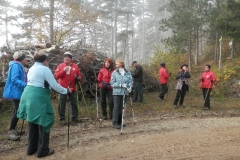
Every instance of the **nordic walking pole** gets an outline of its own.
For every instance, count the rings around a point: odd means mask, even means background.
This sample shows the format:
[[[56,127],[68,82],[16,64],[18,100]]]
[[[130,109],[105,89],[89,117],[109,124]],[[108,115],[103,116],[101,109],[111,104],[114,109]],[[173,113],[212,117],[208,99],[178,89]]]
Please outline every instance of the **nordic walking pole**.
[[[68,104],[69,102],[68,107],[68,137],[67,146],[69,149],[69,139],[70,125],[70,113],[71,105],[69,95],[68,97]],[[68,88],[70,88],[71,82],[69,82],[69,84]]]
[[[125,101],[125,94],[124,92],[123,99],[123,103],[122,114],[122,118],[121,129],[121,133],[122,135],[124,121],[124,115]]]
[[[209,89],[211,84],[211,83],[210,81],[207,92],[205,96],[204,104],[205,104],[207,96],[208,96]],[[210,96],[210,95],[209,94],[209,96]]]
[[[96,84],[95,88],[96,86],[95,90],[96,90],[95,95],[96,99],[95,97],[96,103],[97,117],[97,119],[99,119],[98,112],[98,93],[97,95],[98,87],[98,83],[95,70],[93,70],[95,79],[96,80]]]
[[[23,120],[20,132],[20,136],[19,141],[21,138],[22,133],[24,122],[24,118]]]
[[[132,109],[133,122],[135,125],[134,112],[133,106],[132,103],[132,99],[130,95],[130,101]]]
[[[81,85],[79,81],[77,84],[80,89],[82,96],[82,100],[83,100],[85,105],[87,108],[88,115],[90,118],[90,112],[89,114],[88,106],[86,100],[84,96],[83,90]],[[88,119],[88,118],[87,117],[87,119]]]
[[[98,112],[98,97],[97,92],[98,86],[96,82],[96,91],[95,95],[96,99],[96,103],[97,115],[97,119],[99,119]]]

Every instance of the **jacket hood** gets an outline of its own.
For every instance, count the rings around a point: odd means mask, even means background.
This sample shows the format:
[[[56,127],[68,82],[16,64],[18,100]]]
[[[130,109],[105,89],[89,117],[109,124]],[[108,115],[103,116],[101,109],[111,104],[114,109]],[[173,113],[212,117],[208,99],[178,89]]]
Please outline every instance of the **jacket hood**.
[[[13,65],[14,64],[22,65],[19,63],[21,62],[14,61],[10,61],[9,63],[9,67]]]

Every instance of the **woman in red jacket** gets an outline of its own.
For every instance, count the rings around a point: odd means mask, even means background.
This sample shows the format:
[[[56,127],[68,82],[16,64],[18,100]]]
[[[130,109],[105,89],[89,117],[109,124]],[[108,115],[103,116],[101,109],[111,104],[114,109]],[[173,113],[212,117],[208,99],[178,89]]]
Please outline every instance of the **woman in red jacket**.
[[[165,62],[163,62],[159,65],[161,65],[161,67],[159,71],[159,81],[161,85],[162,89],[162,91],[159,96],[159,100],[161,101],[164,100],[164,94],[167,93],[168,89],[167,82],[168,84],[168,77],[172,76],[171,75],[171,73],[168,73],[167,69],[166,71],[166,66]]]
[[[99,84],[100,88],[101,100],[102,113],[102,117],[105,121],[107,119],[106,104],[106,99],[108,96],[109,108],[109,116],[111,120],[112,118],[112,114],[114,105],[113,103],[112,88],[110,84],[112,73],[114,70],[113,66],[113,62],[112,59],[108,58],[107,57],[104,61],[103,67],[99,72],[97,80]]]
[[[211,71],[210,70],[211,66],[207,64],[206,66],[205,64],[205,70],[202,74],[200,78],[201,87],[203,92],[204,104],[203,109],[210,109],[210,95],[213,85],[214,82],[216,82],[216,78],[213,72]]]

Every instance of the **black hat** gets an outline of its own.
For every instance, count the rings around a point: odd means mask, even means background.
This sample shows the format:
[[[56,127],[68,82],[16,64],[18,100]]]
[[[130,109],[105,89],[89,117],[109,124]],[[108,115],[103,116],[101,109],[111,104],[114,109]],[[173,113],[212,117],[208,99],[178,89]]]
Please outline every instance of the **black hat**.
[[[182,64],[181,67],[182,70],[183,66],[189,67],[188,66],[187,64]]]
[[[133,66],[136,62],[137,64],[137,61],[133,61],[132,64]]]
[[[165,67],[166,63],[165,65],[165,62],[161,62],[160,66],[161,65],[163,67]]]

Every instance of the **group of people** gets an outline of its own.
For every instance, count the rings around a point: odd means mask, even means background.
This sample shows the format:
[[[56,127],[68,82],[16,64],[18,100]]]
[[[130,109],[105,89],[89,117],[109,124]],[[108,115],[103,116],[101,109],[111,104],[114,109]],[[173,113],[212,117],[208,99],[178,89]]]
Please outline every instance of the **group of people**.
[[[109,118],[112,119],[112,124],[113,128],[119,129],[121,125],[124,126],[126,125],[122,123],[122,111],[124,103],[126,100],[127,95],[131,92],[133,84],[133,78],[135,82],[135,91],[134,100],[135,102],[139,100],[139,102],[142,102],[143,98],[142,89],[142,82],[143,80],[142,75],[143,75],[142,71],[142,67],[135,61],[133,62],[133,66],[136,68],[134,72],[135,73],[132,73],[124,67],[126,66],[122,60],[116,60],[115,62],[115,66],[114,68],[113,60],[109,58],[108,58],[104,60],[104,62],[103,66],[99,71],[97,79],[97,83],[99,83],[100,89],[101,99],[102,117],[104,120],[108,119],[107,112],[107,99],[108,97],[109,111]]]
[[[29,130],[27,154],[31,155],[37,152],[37,157],[42,157],[50,155],[54,153],[54,150],[49,148],[49,141],[50,131],[54,123],[54,113],[51,101],[51,91],[52,89],[59,93],[58,100],[58,109],[60,124],[66,126],[65,113],[66,104],[68,100],[71,105],[72,113],[71,118],[72,122],[77,123],[82,121],[78,119],[77,94],[76,89],[82,79],[82,75],[78,66],[73,61],[71,52],[64,52],[64,63],[59,64],[53,75],[52,72],[48,67],[47,57],[44,51],[39,50],[34,53],[34,59],[35,61],[32,67],[27,71],[25,67],[27,63],[27,56],[22,52],[15,52],[13,56],[14,60],[9,63],[8,77],[4,88],[3,97],[6,99],[13,100],[14,106],[7,139],[15,141],[19,140],[21,135],[25,133],[22,129],[20,130],[16,128],[19,118],[27,121],[29,125]],[[115,68],[112,59],[108,58],[105,59],[103,67],[100,71],[97,78],[100,88],[102,112],[103,119],[107,119],[106,107],[107,109],[106,97],[109,101],[109,118],[112,119],[113,128],[120,128],[122,121],[122,114],[123,102],[131,90],[133,83],[131,72],[125,68],[124,62],[120,60],[115,60]],[[142,101],[142,91],[139,89],[140,101]]]
[[[76,84],[83,78],[78,67],[72,60],[72,54],[69,52],[64,53],[64,62],[59,65],[56,70],[54,76],[51,70],[47,66],[47,57],[44,51],[39,50],[34,53],[34,58],[35,62],[26,74],[24,66],[26,65],[27,61],[26,55],[22,52],[15,52],[13,56],[14,60],[9,63],[9,67],[8,76],[4,90],[3,97],[14,101],[14,107],[7,139],[15,141],[20,139],[20,135],[25,133],[24,132],[16,128],[18,119],[22,119],[28,121],[29,127],[28,145],[27,154],[31,155],[37,152],[37,157],[42,157],[53,154],[54,150],[49,148],[49,142],[50,130],[54,123],[54,113],[51,101],[51,89],[52,89],[59,93],[59,103],[58,108],[61,124],[65,126],[65,108],[68,94],[72,109],[72,122],[79,122],[76,95]],[[59,83],[55,80],[57,79]]]
[[[21,52],[15,52],[13,56],[14,60],[9,63],[9,67],[8,76],[4,90],[3,96],[4,98],[13,100],[14,108],[10,124],[8,135],[8,139],[15,141],[20,139],[20,135],[25,132],[16,128],[18,119],[22,119],[28,121],[29,125],[29,130],[27,154],[31,155],[37,152],[37,157],[42,157],[53,154],[54,150],[49,148],[49,141],[50,131],[54,123],[54,113],[51,101],[51,89],[52,89],[59,93],[58,102],[58,110],[60,122],[61,125],[66,125],[65,114],[65,110],[67,101],[71,103],[72,114],[71,118],[72,122],[77,123],[82,121],[78,119],[77,94],[76,89],[82,79],[82,75],[78,66],[72,61],[73,55],[69,52],[64,52],[64,62],[59,64],[53,75],[52,72],[47,66],[48,65],[46,53],[40,50],[34,53],[35,64],[26,72],[25,67],[27,60],[26,55]],[[135,69],[132,73],[126,69],[123,61],[118,59],[114,63],[111,58],[106,58],[103,63],[103,65],[98,74],[96,80],[100,88],[101,100],[102,117],[105,121],[109,117],[112,121],[113,128],[120,129],[122,124],[123,128],[126,125],[122,121],[122,110],[127,97],[132,90],[134,80],[135,87],[134,102],[142,103],[143,99],[142,83],[143,81],[143,70],[136,60],[132,64]],[[190,78],[187,65],[183,63],[176,77],[178,81],[176,86],[177,92],[174,102],[174,107],[177,108],[178,101],[180,100],[179,105],[183,107],[184,96],[189,87],[188,79]],[[209,97],[213,83],[217,80],[214,75],[210,70],[211,66],[206,64],[205,70],[200,79],[205,102],[204,105],[204,109],[210,109],[210,102]],[[159,71],[160,83],[162,87],[162,91],[159,96],[160,101],[164,100],[164,96],[168,89],[168,77],[172,75],[166,69],[166,64],[163,62]],[[107,98],[108,100],[109,109],[107,115]]]
[[[188,79],[191,77],[189,72],[188,71],[188,65],[186,64],[182,64],[176,76],[177,84],[175,89],[177,90],[175,98],[173,104],[174,108],[176,108],[180,107],[185,108],[183,104],[185,95],[188,90],[189,92],[189,83]],[[200,86],[202,89],[204,101],[203,109],[207,110],[210,109],[210,95],[213,85],[214,82],[216,82],[216,78],[214,73],[210,70],[212,68],[211,67],[209,64],[205,65],[204,71],[199,78]],[[171,75],[171,73],[167,71],[165,62],[160,63],[161,67],[159,71],[159,81],[161,85],[162,89],[162,90],[159,96],[159,100],[161,101],[165,100],[164,96],[168,91],[168,79]]]

